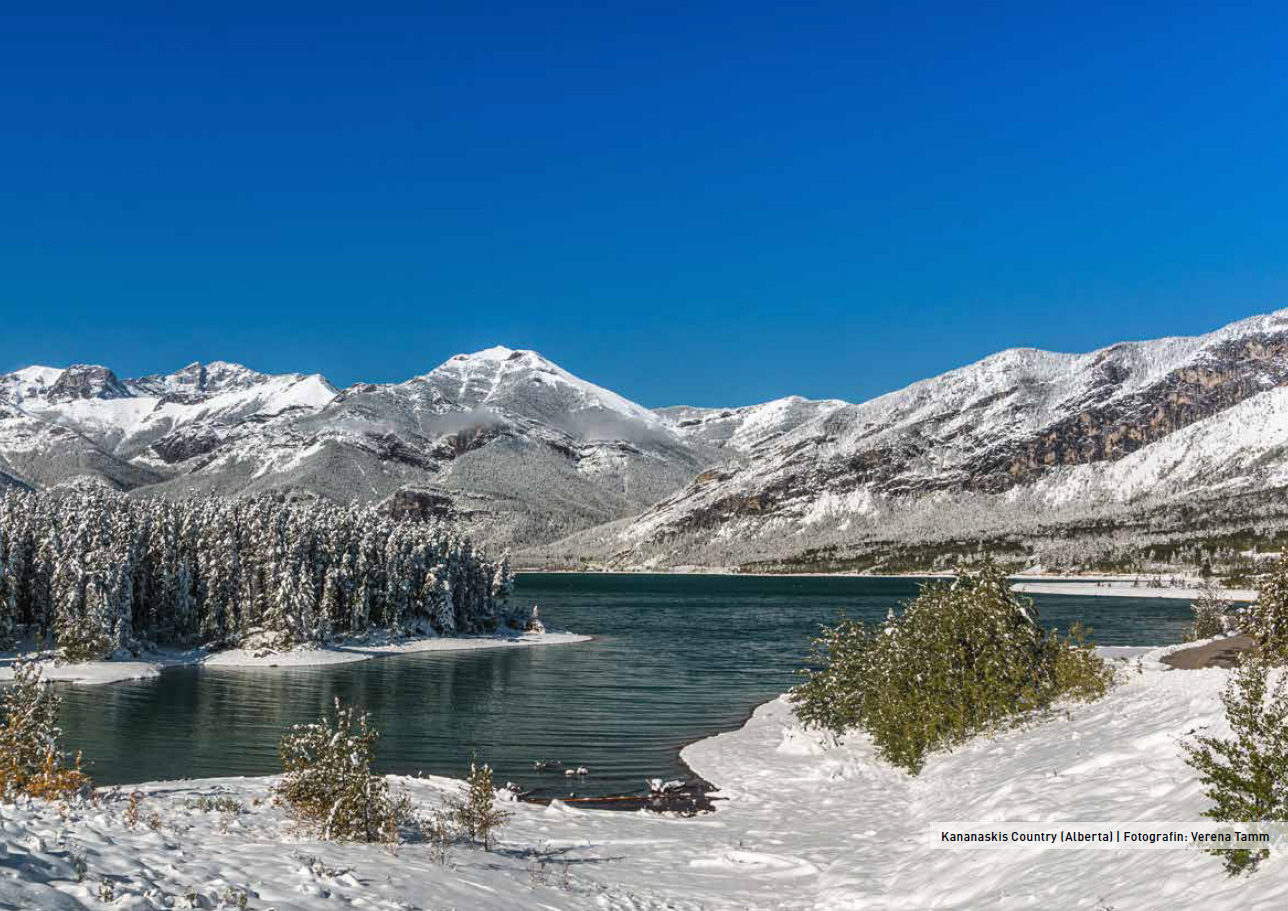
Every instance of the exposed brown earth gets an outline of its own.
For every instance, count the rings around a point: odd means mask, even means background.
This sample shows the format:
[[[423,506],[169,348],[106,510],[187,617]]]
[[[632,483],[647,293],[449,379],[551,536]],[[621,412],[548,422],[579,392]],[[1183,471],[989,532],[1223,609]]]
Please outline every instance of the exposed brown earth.
[[[1213,667],[1228,668],[1236,667],[1240,662],[1241,653],[1256,648],[1255,640],[1245,635],[1238,635],[1229,638],[1216,640],[1205,644],[1175,651],[1161,659],[1162,663],[1166,664],[1176,669],[1200,669]]]

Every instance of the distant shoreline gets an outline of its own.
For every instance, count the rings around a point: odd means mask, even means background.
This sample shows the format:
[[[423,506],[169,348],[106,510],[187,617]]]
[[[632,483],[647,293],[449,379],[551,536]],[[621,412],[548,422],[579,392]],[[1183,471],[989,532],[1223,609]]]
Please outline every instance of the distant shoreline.
[[[1015,583],[1015,590],[1023,593],[1112,597],[1127,597],[1193,600],[1202,593],[1202,580],[1193,577],[1144,574],[1096,574],[1086,575],[1047,573],[1017,573],[1009,576]],[[516,574],[545,575],[602,575],[735,576],[766,578],[940,579],[952,579],[956,574],[949,572],[894,573],[814,572],[769,573],[765,572],[741,572],[726,568],[696,569],[610,570],[517,569]],[[1219,588],[1219,592],[1231,601],[1251,601],[1256,599],[1256,590]],[[1153,585],[1164,581],[1182,581],[1184,585]]]

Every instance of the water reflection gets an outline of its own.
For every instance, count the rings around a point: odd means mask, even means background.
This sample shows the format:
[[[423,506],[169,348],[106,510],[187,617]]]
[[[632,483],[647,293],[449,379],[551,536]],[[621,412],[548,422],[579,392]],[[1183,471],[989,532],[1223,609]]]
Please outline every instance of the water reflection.
[[[102,783],[276,772],[276,742],[286,727],[315,720],[337,696],[370,711],[381,733],[377,759],[387,772],[461,775],[474,748],[496,766],[499,779],[564,792],[605,793],[636,789],[645,777],[679,775],[678,750],[687,742],[737,726],[752,707],[791,686],[812,634],[844,608],[851,616],[882,618],[887,608],[917,591],[913,581],[864,579],[558,575],[520,577],[518,597],[539,603],[547,623],[597,636],[587,644],[399,656],[325,669],[279,668],[253,672],[191,668],[168,671],[155,680],[106,687],[65,689],[63,723],[72,743],[93,761],[92,772]],[[1076,619],[1091,624],[1102,644],[1149,644],[1177,640],[1188,618],[1188,605],[1169,600],[1047,596],[1037,598],[1045,624],[1066,628]],[[542,757],[591,767],[592,777],[575,785],[533,772],[532,761]]]

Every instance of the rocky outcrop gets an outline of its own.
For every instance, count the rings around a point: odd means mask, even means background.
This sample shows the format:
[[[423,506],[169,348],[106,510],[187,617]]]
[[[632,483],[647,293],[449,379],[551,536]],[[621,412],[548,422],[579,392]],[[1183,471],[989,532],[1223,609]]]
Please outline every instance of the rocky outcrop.
[[[108,399],[129,397],[132,393],[116,376],[110,369],[96,365],[73,365],[65,370],[58,378],[48,392],[48,402],[55,403],[89,399]]]
[[[382,510],[395,519],[444,520],[452,518],[456,512],[452,498],[447,494],[429,490],[404,488],[397,491],[382,504]]]
[[[1210,350],[1210,362],[1178,368],[1144,390],[1115,399],[1112,394],[1127,376],[1121,367],[1112,363],[1097,366],[1094,394],[1082,407],[1028,439],[991,453],[967,465],[962,487],[992,493],[1030,482],[1052,468],[1118,459],[1196,422],[1212,416],[1262,392],[1288,383],[1288,331],[1228,341]]]

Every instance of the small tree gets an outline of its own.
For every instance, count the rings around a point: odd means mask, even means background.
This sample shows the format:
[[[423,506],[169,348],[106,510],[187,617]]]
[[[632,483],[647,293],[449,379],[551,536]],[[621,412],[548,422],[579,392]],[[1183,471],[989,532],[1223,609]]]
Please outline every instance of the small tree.
[[[89,777],[81,771],[81,754],[70,756],[62,751],[59,742],[62,733],[56,722],[60,700],[49,684],[41,681],[39,670],[27,661],[15,665],[13,683],[0,693],[0,799],[10,799],[20,794],[46,799],[65,799],[80,793],[88,793],[92,786]]]
[[[13,648],[17,643],[17,590],[16,579],[11,578],[8,563],[5,557],[6,549],[5,543],[6,539],[5,529],[0,525],[0,650]]]
[[[496,807],[492,770],[486,763],[479,766],[476,756],[471,761],[470,773],[467,780],[468,790],[465,799],[457,804],[455,812],[460,827],[472,840],[481,841],[486,850],[490,851],[494,833],[507,823],[512,814]]]
[[[282,800],[303,818],[321,827],[323,839],[397,842],[400,825],[411,816],[407,799],[392,797],[385,777],[371,773],[371,766],[378,733],[369,727],[368,714],[356,715],[352,708],[343,707],[337,697],[334,704],[334,713],[313,724],[295,726],[280,740],[279,753],[285,774],[276,791]]]
[[[1244,631],[1257,640],[1263,657],[1277,664],[1288,662],[1288,562],[1280,562],[1261,583],[1256,601],[1248,607],[1245,613]]]
[[[1194,621],[1189,631],[1189,638],[1193,640],[1208,639],[1223,635],[1228,631],[1230,619],[1234,603],[1223,597],[1215,586],[1209,582],[1203,585],[1198,598],[1191,605],[1194,617]]]
[[[1197,772],[1214,806],[1203,814],[1220,822],[1252,822],[1288,820],[1288,675],[1281,674],[1267,702],[1269,669],[1263,661],[1245,663],[1231,677],[1221,697],[1234,739],[1227,740],[1201,735],[1185,745],[1186,760]],[[1212,854],[1223,857],[1226,871],[1232,876],[1253,871],[1269,854],[1268,849],[1210,849]]]
[[[1114,678],[1111,668],[1092,652],[1079,626],[1064,640],[1039,626],[1033,602],[1014,594],[1003,570],[987,560],[980,568],[962,568],[954,584],[928,584],[899,617],[892,611],[882,627],[844,620],[814,642],[813,668],[803,672],[808,679],[791,694],[800,720],[840,735],[855,727],[869,732],[882,758],[916,775],[931,751],[953,747],[977,734],[1003,727],[1062,698],[1089,700],[1104,695]]]

